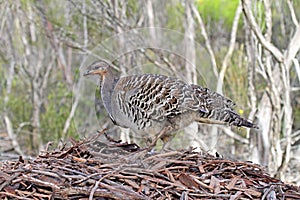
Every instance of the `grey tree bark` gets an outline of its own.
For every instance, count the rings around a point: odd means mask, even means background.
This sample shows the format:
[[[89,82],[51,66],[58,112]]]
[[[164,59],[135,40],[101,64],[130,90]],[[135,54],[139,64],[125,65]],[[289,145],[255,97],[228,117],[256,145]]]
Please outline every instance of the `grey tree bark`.
[[[250,28],[253,33],[253,36],[257,42],[256,47],[259,54],[254,57],[252,55],[253,63],[256,60],[261,63],[260,70],[269,86],[263,97],[262,102],[268,101],[267,95],[269,97],[272,107],[272,113],[268,114],[273,117],[269,118],[272,129],[268,131],[269,127],[265,125],[267,124],[266,117],[262,118],[261,114],[259,116],[258,121],[261,126],[261,138],[264,138],[264,142],[262,142],[263,148],[268,148],[268,143],[270,143],[270,148],[271,156],[269,159],[269,167],[277,177],[282,177],[283,173],[286,169],[291,157],[291,134],[293,122],[292,117],[293,112],[291,104],[291,95],[290,70],[292,62],[300,48],[300,31],[298,26],[296,31],[290,41],[287,49],[283,53],[271,42],[272,28],[272,21],[271,2],[268,0],[264,0],[266,28],[267,27],[265,35],[263,35],[251,10],[251,2],[248,0],[243,0],[242,3],[245,16]],[[264,113],[265,114],[267,108],[263,107],[259,107],[258,113]],[[286,140],[284,146],[282,146],[281,139],[282,134]],[[267,143],[266,135],[269,131],[268,139]],[[276,62],[274,63],[272,58],[276,58]],[[259,159],[265,161],[264,157]],[[269,108],[268,112],[271,112]]]

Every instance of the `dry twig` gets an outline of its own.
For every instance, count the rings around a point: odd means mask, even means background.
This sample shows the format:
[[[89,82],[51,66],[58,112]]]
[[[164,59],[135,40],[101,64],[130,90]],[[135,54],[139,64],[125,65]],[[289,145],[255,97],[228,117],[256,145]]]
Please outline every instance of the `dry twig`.
[[[191,151],[170,151],[156,154],[134,157],[138,152],[128,152],[117,145],[100,143],[95,137],[78,142],[72,141],[72,145],[53,151],[48,151],[33,159],[14,161],[8,161],[0,163],[0,198],[6,197],[20,199],[42,199],[46,198],[65,199],[77,199],[81,198],[92,199],[188,199],[268,199],[270,196],[280,198],[291,199],[300,198],[300,191],[299,187],[289,185],[269,176],[263,167],[249,162],[243,162],[214,157],[205,153],[201,154]]]

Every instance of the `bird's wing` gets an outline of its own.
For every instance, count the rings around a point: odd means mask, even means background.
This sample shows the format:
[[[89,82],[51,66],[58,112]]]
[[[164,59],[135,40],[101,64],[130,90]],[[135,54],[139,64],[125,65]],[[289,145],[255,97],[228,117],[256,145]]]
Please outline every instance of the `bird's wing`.
[[[208,88],[202,87],[201,86],[192,84],[191,86],[193,89],[194,93],[198,99],[199,98],[203,100],[200,101],[203,101],[205,108],[209,110],[210,109],[216,108],[231,109],[235,106],[235,104],[231,99],[227,98],[220,94],[216,92],[212,91]]]
[[[199,119],[198,121],[208,123],[212,120],[212,123],[219,122],[238,126],[255,127],[252,123],[243,118],[233,110],[234,102],[218,93],[214,92],[207,88],[196,85],[187,84],[179,79],[161,75],[149,74],[144,74],[120,78],[115,88],[113,96],[119,111],[138,127],[143,128],[151,125],[151,121],[161,121],[178,116],[184,113],[191,111],[198,113]]]
[[[115,87],[114,98],[121,111],[135,122],[147,123],[151,120],[163,121],[167,118],[171,118],[181,114],[189,110],[200,110],[206,111],[205,107],[202,109],[204,102],[200,102],[204,99],[197,98],[193,93],[194,92],[192,87],[179,79],[155,74],[145,74],[143,75],[135,75],[121,78]]]

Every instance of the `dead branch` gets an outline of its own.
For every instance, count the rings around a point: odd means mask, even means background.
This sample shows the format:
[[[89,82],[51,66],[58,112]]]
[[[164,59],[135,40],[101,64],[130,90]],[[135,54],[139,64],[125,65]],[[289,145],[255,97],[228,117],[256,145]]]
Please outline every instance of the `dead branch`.
[[[264,47],[265,48],[272,53],[272,54],[278,61],[279,62],[283,62],[283,60],[284,58],[282,53],[270,42],[266,40],[261,31],[259,27],[256,22],[250,7],[250,3],[249,0],[242,0],[243,10],[244,13],[251,28],[254,32],[256,36],[260,42]]]
[[[235,161],[223,158],[218,158],[205,153],[200,154],[191,150],[177,151],[169,151],[161,153],[147,154],[139,152],[131,152],[125,151],[114,145],[106,144],[99,148],[99,144],[96,139],[100,135],[81,141],[72,141],[73,144],[63,148],[45,152],[34,159],[0,162],[0,198],[7,197],[19,199],[41,199],[46,198],[65,199],[86,198],[93,199],[97,198],[112,199],[179,199],[183,197],[187,199],[261,199],[271,196],[279,199],[283,198],[290,199],[300,198],[300,191],[299,187],[286,184],[278,179],[270,177],[262,166],[248,162]]]

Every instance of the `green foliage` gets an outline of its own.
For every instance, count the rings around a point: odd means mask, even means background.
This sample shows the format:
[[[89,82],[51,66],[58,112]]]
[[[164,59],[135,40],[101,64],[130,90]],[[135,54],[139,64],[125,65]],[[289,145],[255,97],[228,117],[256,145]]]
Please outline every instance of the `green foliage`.
[[[248,78],[247,63],[244,58],[245,58],[243,47],[242,45],[240,48],[235,51],[234,52],[229,63],[228,62],[228,67],[226,73],[224,83],[224,94],[231,99],[238,105],[235,109],[240,115],[245,116],[245,117],[249,115],[250,109],[249,111],[248,100],[248,89],[247,91],[248,85]],[[247,130],[242,128],[235,127],[231,127],[236,130],[234,131],[236,132],[244,137],[246,137]],[[224,49],[223,54],[225,55],[227,50],[228,49]]]
[[[201,14],[204,22],[208,22],[213,21],[217,22],[222,20],[227,28],[230,28],[233,22],[233,21],[237,7],[239,3],[239,0],[199,0],[195,2],[198,8],[198,10]]]
[[[6,85],[5,76],[5,68],[3,67],[4,63],[4,62],[1,61],[1,58],[0,61],[0,112],[3,112],[4,106],[4,94]]]
[[[183,5],[179,2],[178,2],[174,4],[167,4],[167,16],[168,18],[166,27],[170,29],[179,31],[183,31],[183,25],[184,11],[185,13]]]
[[[138,1],[134,0],[128,0],[127,4],[127,8],[126,13],[127,17],[132,16],[137,13],[139,8],[138,5]]]
[[[31,127],[29,126],[25,126],[21,128],[19,133],[15,130],[18,130],[20,124],[26,122],[30,122],[32,106],[31,101],[30,95],[28,93],[27,87],[16,75],[12,81],[12,85],[11,92],[8,96],[8,101],[6,105],[4,105],[4,98],[7,94],[6,87],[6,79],[4,76],[4,74],[0,73],[1,78],[4,84],[1,83],[1,87],[3,87],[1,93],[2,93],[0,97],[0,104],[1,108],[5,109],[13,125],[13,128],[18,137],[18,138],[22,145],[28,147],[28,141]],[[3,75],[3,79],[2,79],[2,75]]]
[[[245,57],[242,46],[240,49],[234,52],[230,61],[228,64],[228,68],[227,69],[225,78],[224,83],[225,88],[224,91],[226,91],[226,96],[229,96],[239,107],[237,108],[238,112],[240,108],[247,108],[248,97],[247,94],[248,83],[247,79],[248,75],[246,64],[247,64],[243,58]],[[240,114],[244,114],[247,115],[244,110],[240,110]],[[225,54],[227,50],[225,48],[223,52],[225,56]]]
[[[62,136],[62,131],[64,127],[65,122],[69,114],[72,104],[72,92],[62,83],[58,81],[49,91],[46,103],[45,101],[41,109],[40,131],[42,138],[43,142],[54,141],[59,141]],[[20,124],[24,122],[30,122],[32,113],[32,109],[31,96],[27,91],[27,86],[25,85],[15,76],[15,78],[12,82],[12,92],[9,96],[9,100],[7,103],[6,108],[11,120],[15,130],[17,130]],[[24,144],[28,141],[28,134],[22,134],[25,132],[30,133],[30,126],[25,126],[21,131],[19,136]],[[67,135],[73,137],[77,137],[75,128],[72,123]],[[5,88],[2,88],[2,94],[0,98],[1,109],[4,101]]]
[[[300,128],[300,106],[298,103],[298,109],[297,106],[295,110],[294,108],[294,123],[295,121],[294,125],[295,127],[294,128],[295,130],[299,130]]]
[[[12,114],[10,116],[13,124],[18,124],[24,122],[29,122],[30,120],[32,106],[30,96],[27,92],[26,85],[24,84],[15,76],[13,80],[12,81],[12,86],[11,90],[14,91],[10,93],[8,97],[9,97],[9,101],[8,101],[6,106],[7,108],[7,112]],[[3,92],[6,93],[6,88],[4,88]],[[2,97],[1,99],[2,103],[4,100]]]
[[[44,142],[49,141],[58,141],[63,137],[62,132],[64,128],[65,123],[71,109],[72,103],[72,91],[69,91],[65,84],[61,83],[62,82],[57,82],[54,87],[50,89],[47,98],[47,102],[44,106],[44,111],[41,115],[41,130],[42,138]],[[75,128],[72,126],[68,134],[75,137]]]

